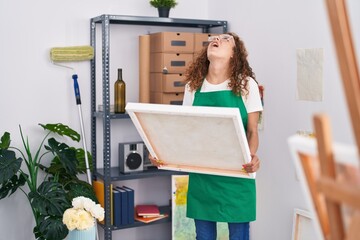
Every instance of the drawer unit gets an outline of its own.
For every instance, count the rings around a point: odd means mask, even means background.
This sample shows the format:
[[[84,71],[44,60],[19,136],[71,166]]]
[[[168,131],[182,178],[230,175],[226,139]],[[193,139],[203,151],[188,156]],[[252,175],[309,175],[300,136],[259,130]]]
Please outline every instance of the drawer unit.
[[[150,52],[153,53],[165,52],[172,53],[192,53],[194,49],[194,35],[193,33],[181,32],[158,32],[160,33],[156,33],[150,34]]]
[[[150,92],[150,102],[152,103],[163,104],[178,105],[182,105],[183,98],[184,94],[182,93],[170,93],[154,92]]]
[[[185,84],[184,82],[185,76],[182,74],[169,74],[155,73],[151,73],[150,76],[150,91],[155,92],[173,93],[184,92],[184,88]]]
[[[154,72],[161,73],[184,73],[185,71],[193,60],[193,54],[191,53],[151,53],[150,58],[151,62],[150,71],[154,73]]]

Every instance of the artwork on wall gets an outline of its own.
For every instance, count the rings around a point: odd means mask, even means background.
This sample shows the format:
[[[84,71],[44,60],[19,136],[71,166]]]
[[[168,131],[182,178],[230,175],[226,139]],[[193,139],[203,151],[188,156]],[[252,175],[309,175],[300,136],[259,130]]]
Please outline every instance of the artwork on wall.
[[[187,189],[188,191],[188,175],[172,175],[172,240],[187,240],[196,238],[195,229],[195,225],[193,219],[187,218],[186,215]],[[227,223],[217,223],[217,240],[227,240],[229,235]]]
[[[243,169],[242,165],[249,162],[251,158],[248,144],[241,118],[240,113],[238,108],[205,107],[139,103],[128,103],[126,109],[138,132],[150,153],[153,156],[163,163],[160,169],[190,172],[204,173],[217,175],[248,178],[255,178],[255,173],[248,173]],[[228,159],[224,163],[223,159]]]
[[[323,101],[323,49],[319,48],[320,49],[297,49],[297,100],[314,101]]]

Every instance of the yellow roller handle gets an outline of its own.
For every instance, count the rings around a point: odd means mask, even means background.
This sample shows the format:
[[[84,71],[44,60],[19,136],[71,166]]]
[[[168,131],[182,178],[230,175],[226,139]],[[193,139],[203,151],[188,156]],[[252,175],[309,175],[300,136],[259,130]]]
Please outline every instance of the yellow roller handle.
[[[55,47],[50,50],[50,57],[53,62],[66,62],[79,61],[83,61],[90,60],[94,58],[94,50],[92,46],[75,46],[71,47]]]

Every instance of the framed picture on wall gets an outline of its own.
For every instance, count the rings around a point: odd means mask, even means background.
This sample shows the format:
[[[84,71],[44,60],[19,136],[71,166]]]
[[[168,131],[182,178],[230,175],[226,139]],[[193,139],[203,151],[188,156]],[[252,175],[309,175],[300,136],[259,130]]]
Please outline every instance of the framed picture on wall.
[[[251,160],[249,147],[242,122],[240,113],[238,108],[202,107],[141,103],[127,103],[126,110],[145,144],[148,149],[150,154],[162,162],[160,169],[211,174],[217,175],[247,178],[255,178],[255,173],[248,173],[244,171],[242,165],[249,162]]]

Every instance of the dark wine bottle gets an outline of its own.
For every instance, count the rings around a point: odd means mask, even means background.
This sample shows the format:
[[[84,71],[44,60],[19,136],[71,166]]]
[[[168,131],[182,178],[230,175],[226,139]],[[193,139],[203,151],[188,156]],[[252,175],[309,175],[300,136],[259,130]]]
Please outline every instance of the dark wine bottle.
[[[118,70],[118,77],[114,85],[114,109],[115,113],[125,113],[126,95],[126,85],[124,81],[123,80],[122,74],[122,70],[120,67]]]

